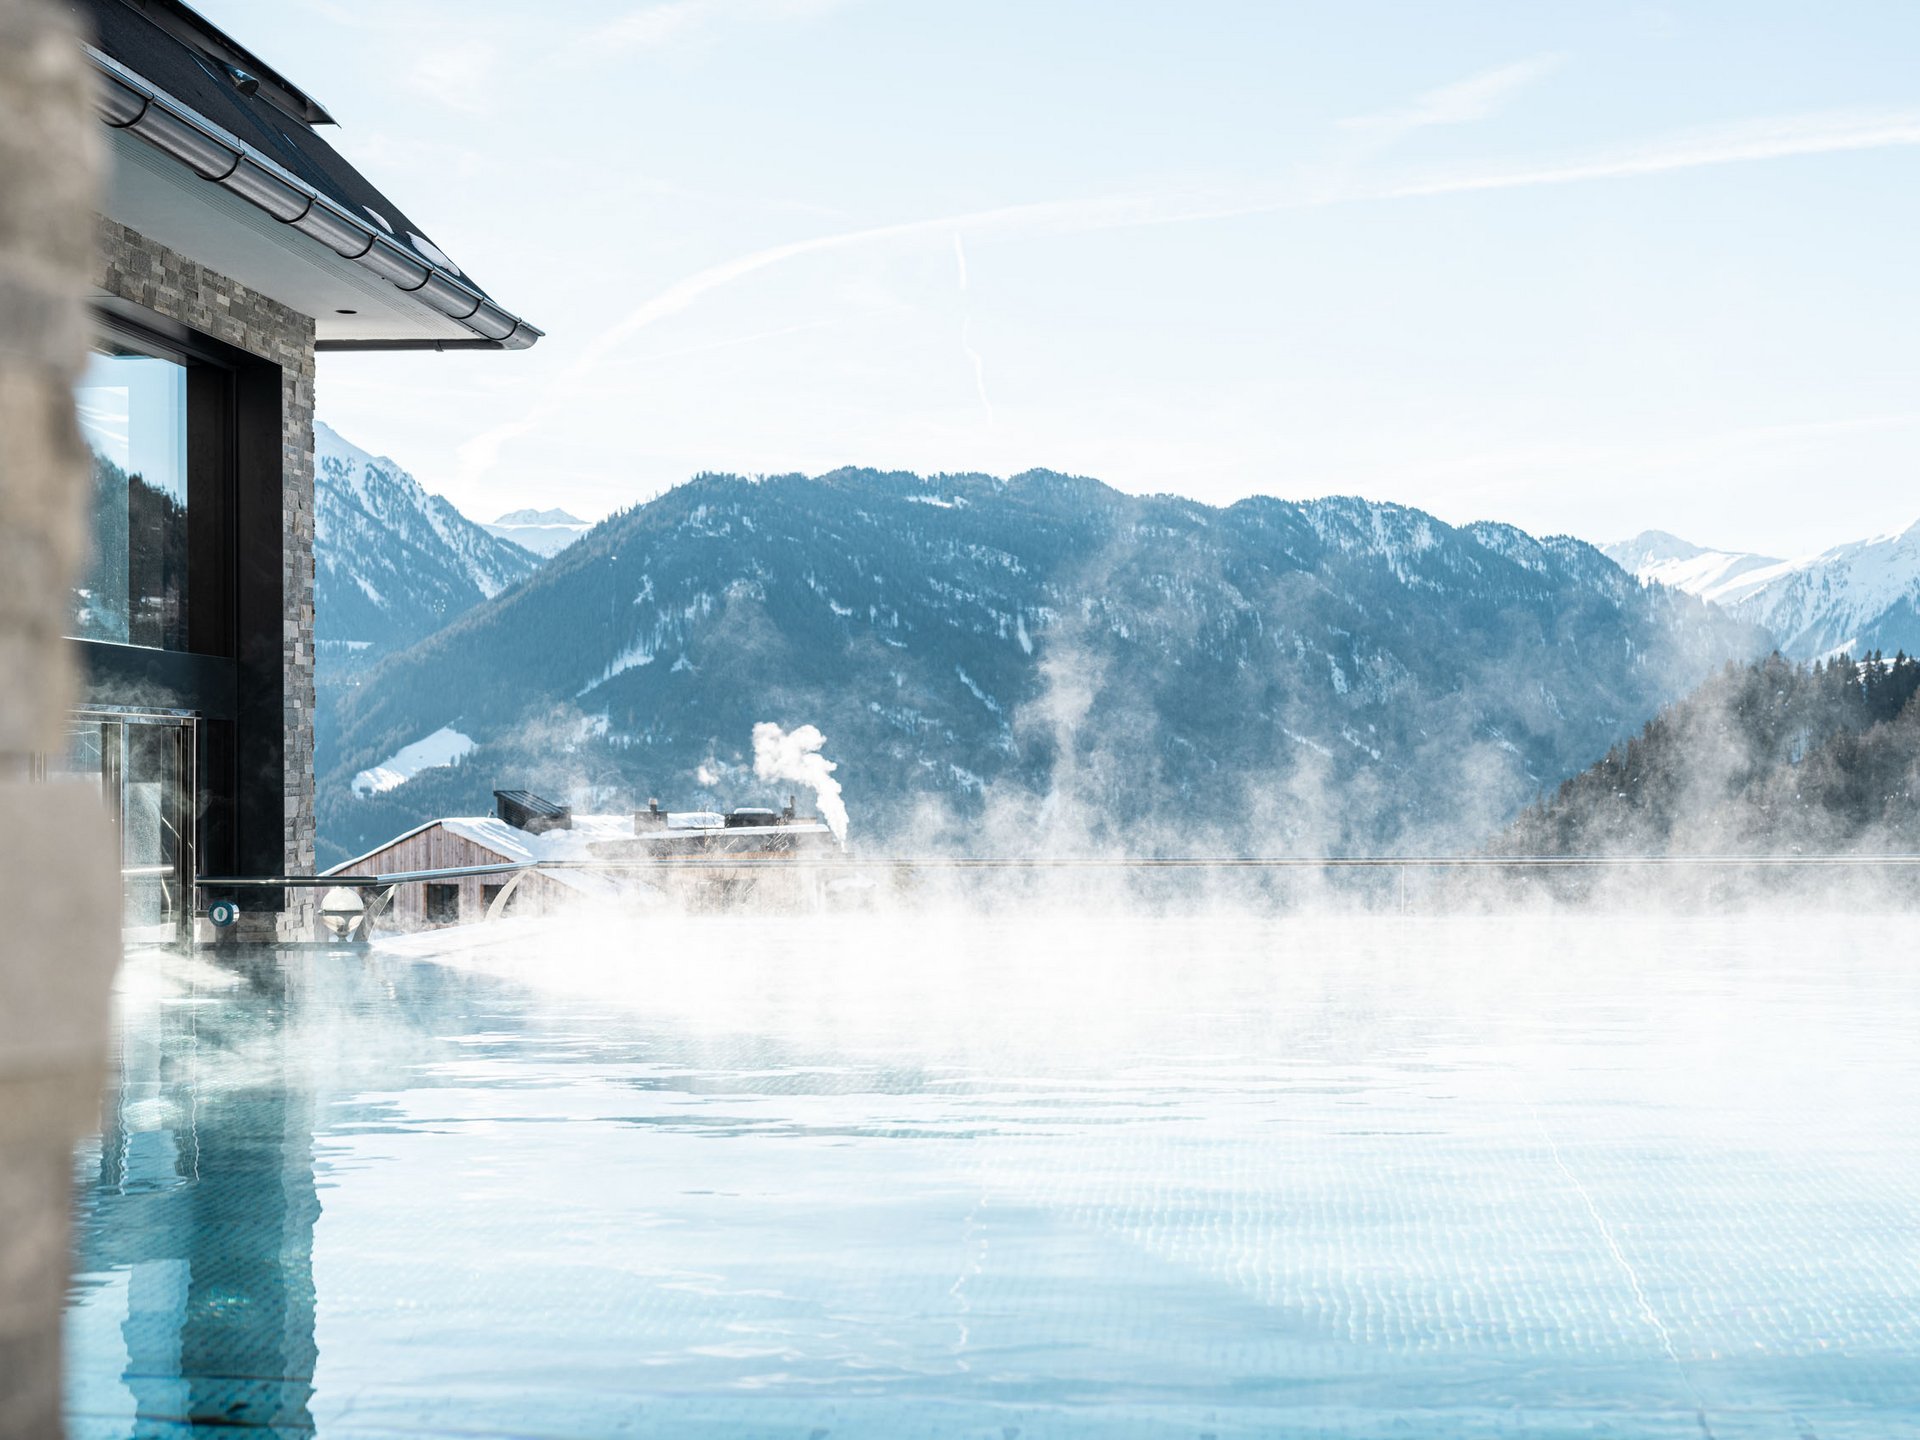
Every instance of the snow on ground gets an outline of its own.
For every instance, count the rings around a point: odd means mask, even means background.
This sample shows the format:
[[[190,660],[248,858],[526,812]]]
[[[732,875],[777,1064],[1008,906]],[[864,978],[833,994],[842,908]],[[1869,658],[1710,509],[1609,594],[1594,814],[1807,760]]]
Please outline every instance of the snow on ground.
[[[424,770],[455,765],[474,749],[475,743],[470,737],[450,727],[444,727],[403,748],[381,763],[355,774],[351,787],[355,795],[363,797],[392,790]]]
[[[643,637],[607,664],[598,676],[588,681],[576,694],[576,698],[582,697],[625,671],[649,665],[657,658],[654,641]]]

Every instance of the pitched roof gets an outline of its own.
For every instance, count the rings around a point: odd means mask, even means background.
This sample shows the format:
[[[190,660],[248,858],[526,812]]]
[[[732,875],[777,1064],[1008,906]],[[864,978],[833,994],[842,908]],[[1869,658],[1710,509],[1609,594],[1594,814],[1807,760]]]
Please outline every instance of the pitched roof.
[[[523,349],[542,333],[499,307],[403,209],[351,165],[312,127],[332,120],[309,96],[178,0],[67,0],[94,37],[90,53],[102,78],[100,110],[109,127],[142,140],[188,170],[171,192],[136,174],[108,195],[112,217],[200,259],[191,243],[176,245],[164,228],[195,238],[232,219],[229,209],[188,216],[195,198],[210,207],[215,186],[280,222],[262,233],[272,242],[259,255],[257,276],[225,254],[216,268],[319,319],[322,348],[360,344],[479,344]],[[384,283],[372,294],[384,304],[366,304],[368,271]],[[291,274],[288,266],[302,260],[323,275]],[[382,314],[383,306],[409,316],[411,325]],[[330,291],[324,277],[330,270],[337,285]]]
[[[362,874],[361,867],[376,856],[410,838],[437,827],[493,854],[502,863],[530,865],[547,861],[583,861],[593,858],[590,846],[593,841],[632,837],[633,823],[630,815],[598,816],[576,816],[574,829],[531,835],[495,817],[448,817],[425,822],[365,853],[321,873],[328,875]],[[563,887],[590,894],[610,894],[614,886],[606,876],[586,871],[560,869],[540,872]]]
[[[334,124],[332,116],[311,96],[258,55],[182,0],[125,0],[123,4],[188,47],[220,64],[233,65],[258,80],[263,97],[306,125]],[[104,22],[98,19],[104,8],[97,5],[82,5],[94,15],[97,27],[114,23],[111,16]]]

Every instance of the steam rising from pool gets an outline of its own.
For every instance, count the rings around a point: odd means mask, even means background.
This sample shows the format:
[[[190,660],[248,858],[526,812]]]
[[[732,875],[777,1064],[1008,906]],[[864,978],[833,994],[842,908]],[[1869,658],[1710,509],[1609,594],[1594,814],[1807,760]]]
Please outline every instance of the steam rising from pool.
[[[1920,1411],[1920,1312],[1912,1305],[1911,1198],[1919,1179],[1920,977],[1876,914],[1686,918],[1209,913],[1148,915],[1102,897],[992,912],[949,900],[851,913],[528,917],[380,940],[368,951],[292,950],[238,972],[208,956],[164,956],[128,967],[112,1136],[84,1153],[83,1256],[70,1329],[77,1414],[87,1419],[175,1412],[262,1355],[284,1381],[255,1411],[388,1433],[628,1434],[637,1414],[658,1434],[925,1436],[1328,1435],[1874,1436],[1907,1432]],[[178,1283],[188,1273],[220,1276],[221,1325]]]

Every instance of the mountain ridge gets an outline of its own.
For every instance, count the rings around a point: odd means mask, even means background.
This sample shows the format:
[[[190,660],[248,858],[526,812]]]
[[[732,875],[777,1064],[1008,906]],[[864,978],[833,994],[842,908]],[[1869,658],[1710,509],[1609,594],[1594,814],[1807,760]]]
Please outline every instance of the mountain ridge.
[[[1675,588],[1724,606],[1739,617],[1770,630],[1784,655],[1799,660],[1821,659],[1843,652],[1920,650],[1920,522],[1903,530],[1832,547],[1817,554],[1789,560],[1698,546],[1656,530],[1602,547],[1615,561],[1645,580]]]
[[[522,547],[543,558],[550,558],[592,528],[591,524],[558,507],[540,510],[530,506],[506,512],[482,527],[491,534]]]
[[[1745,666],[1728,666],[1648,722],[1645,728],[1521,813],[1499,847],[1502,853],[1550,855],[1782,854],[1911,853],[1920,832],[1920,663],[1900,654],[1890,660],[1877,653],[1806,664],[1775,655]]]
[[[441,628],[450,620],[496,596],[533,573],[540,558],[485,531],[442,497],[431,494],[398,463],[355,446],[324,421],[316,421],[314,506],[315,716],[315,771],[322,774],[334,755],[339,707],[370,666]]]
[[[861,827],[875,839],[982,837],[1007,845],[1177,847],[1249,836],[1292,849],[1407,843],[1455,828],[1468,810],[1499,824],[1541,787],[1585,764],[1717,662],[1766,649],[1766,637],[1688,597],[1646,588],[1576,537],[1537,538],[1493,521],[1455,528],[1417,510],[1345,496],[1298,503],[1258,496],[1221,509],[1175,496],[1129,496],[1095,480],[1036,469],[1007,479],[845,469],[814,477],[705,475],[603,521],[528,579],[385,662],[342,708],[340,749],[322,780],[323,831],[340,854],[428,816],[480,805],[491,783],[545,785],[588,803],[735,803],[762,798],[744,762],[748,732],[757,720],[821,726]],[[464,762],[355,801],[349,780],[447,726],[475,740]]]
[[[497,517],[490,524],[499,526],[557,524],[590,528],[589,523],[559,507],[543,510],[527,507],[508,512]]]
[[[492,536],[441,496],[430,493],[398,463],[355,446],[322,420],[315,422],[315,471],[316,641],[384,652],[417,640],[477,603],[492,598],[533,572],[538,559],[521,548]]]

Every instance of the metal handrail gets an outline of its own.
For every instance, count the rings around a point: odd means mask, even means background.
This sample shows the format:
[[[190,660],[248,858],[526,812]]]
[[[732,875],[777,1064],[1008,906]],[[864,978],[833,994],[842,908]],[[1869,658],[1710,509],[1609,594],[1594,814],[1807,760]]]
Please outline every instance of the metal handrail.
[[[1506,856],[1476,855],[1320,857],[1210,856],[1133,857],[1115,856],[983,856],[875,858],[811,857],[765,852],[728,855],[659,856],[635,859],[531,860],[366,875],[342,873],[299,876],[201,877],[193,882],[195,889],[347,889],[365,892],[348,940],[364,944],[402,885],[485,876],[511,876],[486,905],[486,920],[499,919],[517,889],[531,873],[565,871],[679,873],[766,867],[785,870],[901,873],[923,870],[969,871],[1220,870],[1304,871],[1369,870],[1397,872],[1401,913],[1407,913],[1409,870],[1574,870],[1794,868],[1920,869],[1920,854],[1832,855]]]
[[[502,862],[495,864],[367,875],[326,874],[311,876],[202,877],[194,881],[195,887],[205,889],[246,888],[278,889],[285,888],[299,889],[362,888],[494,874],[511,873],[538,867],[534,862]]]
[[[1101,856],[1055,857],[982,856],[869,858],[812,858],[774,853],[623,859],[540,860],[374,874],[330,874],[304,876],[199,877],[195,888],[365,888],[531,871],[645,871],[731,869],[763,864],[788,869],[897,872],[904,869],[961,870],[1289,869],[1686,868],[1920,868],[1920,854],[1830,855],[1509,856],[1474,855],[1331,857],[1202,856],[1149,857]]]

